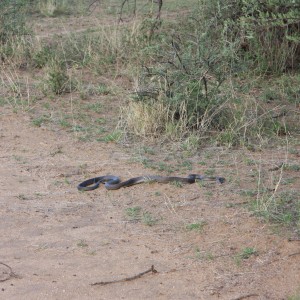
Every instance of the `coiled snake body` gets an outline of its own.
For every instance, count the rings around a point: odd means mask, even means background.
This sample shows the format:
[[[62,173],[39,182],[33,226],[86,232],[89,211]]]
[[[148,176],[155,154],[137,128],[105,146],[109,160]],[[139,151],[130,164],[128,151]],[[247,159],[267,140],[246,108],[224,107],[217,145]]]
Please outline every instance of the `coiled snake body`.
[[[154,182],[163,183],[176,182],[192,184],[199,180],[203,181],[204,180],[215,181],[221,184],[225,182],[225,178],[216,176],[207,176],[195,174],[189,174],[186,178],[182,177],[176,177],[168,176],[166,177],[154,175],[147,176],[143,176],[132,178],[126,181],[122,182],[119,177],[111,175],[97,177],[89,179],[81,183],[77,186],[78,190],[83,191],[88,191],[93,190],[98,188],[102,182],[107,190],[116,190],[122,187],[127,187],[141,183],[148,182]]]

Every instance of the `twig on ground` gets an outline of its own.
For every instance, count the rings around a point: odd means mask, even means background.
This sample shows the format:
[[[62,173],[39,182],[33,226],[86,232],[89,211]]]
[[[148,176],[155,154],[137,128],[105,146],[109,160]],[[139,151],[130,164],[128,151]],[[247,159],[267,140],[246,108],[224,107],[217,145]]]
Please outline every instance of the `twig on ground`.
[[[295,256],[300,254],[300,252],[296,252],[296,253],[289,254],[288,257]]]
[[[88,12],[89,10],[91,15],[92,11],[90,11],[91,7],[98,3],[100,4],[100,0],[94,0],[96,1],[92,1],[89,5],[87,9]]]
[[[151,268],[145,271],[133,276],[124,278],[123,279],[108,281],[92,283],[91,285],[93,286],[98,285],[104,285],[116,283],[129,281],[137,279],[148,273],[157,273],[157,270],[155,270],[153,265],[152,264]]]
[[[7,276],[3,279],[0,279],[0,282],[3,282],[8,280],[12,278],[13,277],[17,278],[19,277],[15,274],[10,266],[4,263],[0,262],[0,264],[6,267],[9,271],[6,275]]]
[[[274,167],[267,170],[270,171],[276,171],[280,169],[280,167],[281,169],[284,164],[282,161],[281,163],[280,163]]]
[[[294,237],[296,238],[290,238],[288,239],[289,243],[291,241],[300,241],[300,238]]]
[[[240,300],[245,299],[251,297],[257,297],[260,295],[256,294],[246,294],[248,295],[243,295],[239,297],[232,299],[233,300]]]

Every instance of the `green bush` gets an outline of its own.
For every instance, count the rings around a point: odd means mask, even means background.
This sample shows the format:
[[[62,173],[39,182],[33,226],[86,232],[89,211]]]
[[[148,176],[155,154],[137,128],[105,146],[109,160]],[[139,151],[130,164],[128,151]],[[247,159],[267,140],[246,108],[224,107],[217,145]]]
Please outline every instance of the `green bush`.
[[[0,43],[2,44],[6,43],[9,38],[13,36],[17,36],[22,35],[26,32],[25,23],[25,16],[27,4],[27,1],[23,0],[0,0],[0,12],[1,10],[0,19]]]
[[[253,68],[257,68],[259,72],[275,73],[279,74],[290,69],[299,69],[300,55],[300,5],[294,0],[264,0],[260,1],[252,0],[242,0],[230,1],[222,1],[221,7],[227,5],[231,8],[229,14],[220,17],[224,22],[224,28],[227,36],[231,40],[239,40],[241,50],[243,50],[242,56],[251,62]]]
[[[64,64],[55,60],[52,60],[48,66],[47,75],[46,85],[46,89],[57,95],[65,93],[70,91],[70,86],[71,84],[67,72],[66,68]]]
[[[167,24],[155,32],[147,42],[143,42],[145,35],[142,29],[140,33],[142,39],[136,39],[143,48],[139,50],[139,63],[145,66],[140,70],[137,81],[138,85],[134,101],[140,105],[135,104],[130,107],[136,112],[129,112],[130,118],[134,115],[139,118],[142,114],[136,114],[137,110],[146,112],[141,106],[149,107],[166,107],[159,110],[167,113],[165,120],[166,124],[155,127],[151,125],[151,130],[156,129],[152,132],[147,135],[155,135],[163,133],[184,135],[189,130],[205,131],[210,128],[218,128],[226,126],[228,115],[227,110],[220,110],[227,100],[227,93],[223,88],[223,84],[229,74],[236,66],[238,61],[236,44],[232,43],[230,50],[220,37],[220,28],[222,23],[218,24],[218,18],[214,17],[215,23],[213,28],[211,24],[212,20],[202,17],[201,4],[194,14],[176,24]],[[141,124],[139,120],[134,121],[130,124]],[[152,115],[143,113],[149,119]],[[153,114],[154,118],[159,114]],[[137,132],[136,127],[132,131]]]
[[[30,47],[31,48],[31,38],[26,36],[28,33],[28,29],[25,22],[26,20],[26,12],[28,5],[28,1],[24,0],[1,0],[0,3],[0,59],[4,62],[12,62],[17,65],[21,67],[27,66],[28,59],[31,55]]]
[[[55,57],[55,47],[52,47],[48,45],[43,45],[45,46],[41,46],[37,51],[33,53],[32,58],[33,62],[33,66],[37,68],[42,68],[47,65],[48,62]]]
[[[132,131],[142,136],[167,134],[171,132],[183,136],[188,132],[205,133],[212,130],[223,131],[220,137],[221,141],[231,144],[245,143],[251,134],[258,135],[283,132],[273,120],[263,106],[253,102],[237,104],[233,83],[235,77],[248,76],[255,73],[262,74],[281,74],[287,70],[299,68],[300,56],[300,5],[296,5],[294,0],[265,0],[259,1],[249,0],[200,0],[198,8],[195,8],[193,13],[175,24],[165,22],[151,33],[151,38],[145,34],[145,23],[131,40],[140,68],[136,81],[136,94],[127,111]],[[157,107],[167,115],[163,120],[157,121],[158,112]],[[144,126],[135,126],[135,124],[142,124],[148,121],[150,133],[146,134]],[[149,111],[149,107],[157,111],[153,114]],[[138,118],[145,118],[144,122]],[[144,131],[139,133],[139,128]],[[149,120],[156,117],[156,120]]]

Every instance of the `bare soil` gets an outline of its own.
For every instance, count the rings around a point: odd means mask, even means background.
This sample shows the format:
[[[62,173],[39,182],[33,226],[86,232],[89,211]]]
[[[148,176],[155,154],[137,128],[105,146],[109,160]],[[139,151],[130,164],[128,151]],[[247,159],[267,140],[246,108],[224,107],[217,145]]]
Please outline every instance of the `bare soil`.
[[[62,131],[33,127],[27,114],[16,114],[7,109],[1,108],[0,123],[0,152],[1,166],[0,173],[1,199],[1,245],[0,252],[1,262],[10,266],[16,275],[1,283],[3,299],[103,299],[236,299],[242,296],[255,299],[285,299],[300,287],[300,262],[299,241],[288,241],[286,233],[274,232],[270,226],[258,221],[242,204],[244,199],[235,192],[237,180],[245,187],[249,185],[251,168],[244,166],[242,158],[245,153],[217,149],[208,161],[215,167],[220,175],[229,174],[229,170],[234,170],[235,177],[224,185],[213,184],[176,186],[172,185],[145,184],[115,191],[107,191],[103,188],[83,193],[77,192],[76,185],[85,178],[108,174],[120,175],[123,179],[149,173],[139,164],[131,162],[130,155],[122,147],[112,143],[79,142],[74,136]],[[151,227],[141,221],[130,221],[124,210],[138,206],[155,217],[155,222]],[[156,274],[149,273],[135,280],[99,286],[90,286],[95,282],[116,280],[132,276],[149,269],[154,264]],[[281,150],[258,154],[265,169],[280,161]],[[254,247],[258,253],[246,259],[238,259],[238,254],[247,247]],[[202,231],[186,230],[185,225],[205,221]],[[189,173],[203,173],[207,167],[195,166]],[[2,279],[7,278],[8,268],[0,266]],[[220,159],[230,161],[231,165],[222,166]]]
[[[64,129],[49,125],[38,127],[32,124],[33,112],[16,112],[10,106],[1,106],[0,111],[0,236],[0,279],[1,285],[0,298],[5,299],[235,299],[286,299],[300,291],[300,241],[288,239],[296,236],[294,232],[281,226],[268,224],[257,218],[247,207],[248,199],[240,195],[240,191],[255,189],[260,178],[264,178],[268,188],[274,189],[274,177],[280,177],[281,169],[269,171],[281,162],[299,164],[300,144],[293,146],[293,153],[288,153],[285,146],[255,152],[227,149],[219,147],[204,149],[182,161],[189,161],[190,165],[182,166],[174,175],[185,176],[190,173],[202,174],[213,169],[216,175],[224,176],[227,180],[225,184],[208,183],[179,186],[168,184],[143,184],[114,191],[108,191],[102,188],[89,192],[79,192],[76,187],[83,179],[109,174],[117,175],[124,179],[151,173],[165,175],[165,170],[150,171],[136,159],[144,145],[137,146],[91,141],[81,141],[73,134]],[[163,161],[176,165],[179,158],[156,145],[150,155],[153,163]],[[295,178],[288,189],[299,189],[300,181],[297,171],[283,171],[282,178]],[[155,270],[133,279],[102,285],[93,283],[126,279],[148,270],[153,266]],[[141,215],[131,219],[126,210],[141,207]],[[105,104],[104,116],[114,110],[115,106],[109,100]],[[255,249],[255,253],[247,257],[240,256],[245,249]],[[202,228],[188,230],[187,224],[203,224]],[[54,101],[53,107],[60,104]],[[117,110],[114,115],[117,120]]]

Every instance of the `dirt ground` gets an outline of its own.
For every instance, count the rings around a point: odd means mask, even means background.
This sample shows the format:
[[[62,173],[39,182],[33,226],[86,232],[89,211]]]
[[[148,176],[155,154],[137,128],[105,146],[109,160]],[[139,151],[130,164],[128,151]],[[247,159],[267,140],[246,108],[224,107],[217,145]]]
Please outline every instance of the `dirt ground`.
[[[47,126],[34,126],[32,122],[33,113],[17,111],[8,106],[0,106],[0,236],[0,265],[1,299],[213,299],[237,300],[242,299],[286,299],[300,293],[300,241],[288,239],[298,237],[294,232],[283,227],[267,224],[258,218],[245,206],[248,200],[239,192],[257,188],[257,181],[263,176],[268,188],[274,188],[274,177],[294,178],[288,189],[299,189],[300,183],[299,172],[291,170],[279,174],[281,170],[269,171],[280,162],[299,164],[300,143],[293,145],[293,152],[289,153],[285,146],[254,152],[218,147],[200,150],[186,161],[190,162],[171,175],[185,176],[191,173],[203,174],[212,168],[217,175],[226,177],[225,184],[208,183],[179,186],[168,184],[150,183],[109,192],[103,187],[91,192],[79,192],[75,186],[87,178],[110,174],[126,179],[147,174],[167,175],[165,170],[150,170],[133,158],[144,155],[140,150],[146,147],[91,141],[81,141],[73,134],[62,128]],[[154,162],[165,161],[177,163],[176,157],[156,145],[154,153],[150,154]],[[37,29],[42,37],[47,27],[46,21]],[[249,257],[243,256],[247,249],[254,250]],[[141,211],[139,216],[132,214],[138,206]],[[102,285],[93,283],[126,280]],[[104,114],[112,109],[107,101]],[[157,271],[143,274],[152,267]],[[57,31],[50,25],[49,34]]]
[[[17,114],[1,107],[0,122],[0,132],[1,240],[0,256],[1,262],[10,266],[15,275],[1,283],[2,299],[108,299],[287,299],[287,295],[293,295],[300,286],[300,254],[298,241],[288,241],[287,235],[276,232],[270,226],[260,222],[246,209],[241,206],[243,199],[234,192],[238,180],[246,186],[251,169],[242,167],[241,153],[219,149],[209,161],[216,167],[219,175],[228,174],[234,169],[235,178],[223,185],[211,184],[200,186],[196,184],[179,187],[173,185],[145,184],[115,191],[107,191],[103,188],[89,192],[77,192],[76,185],[85,178],[108,174],[120,175],[124,179],[150,172],[130,160],[130,153],[114,143],[91,143],[81,142],[64,131],[56,131],[32,126],[27,114]],[[152,226],[140,221],[129,220],[124,210],[138,206],[157,218]],[[104,285],[90,285],[97,282],[116,280],[136,275],[149,269],[153,264],[157,273],[148,273],[134,280]],[[257,254],[245,259],[238,260],[237,254],[247,247],[256,248]],[[264,166],[272,166],[280,157],[280,151],[275,151],[264,160]],[[200,221],[205,222],[202,230],[187,230],[184,225]],[[9,270],[5,265],[0,265],[2,281],[8,277]],[[196,166],[190,173],[202,173],[206,167]],[[225,166],[219,162],[226,159],[233,164]]]

